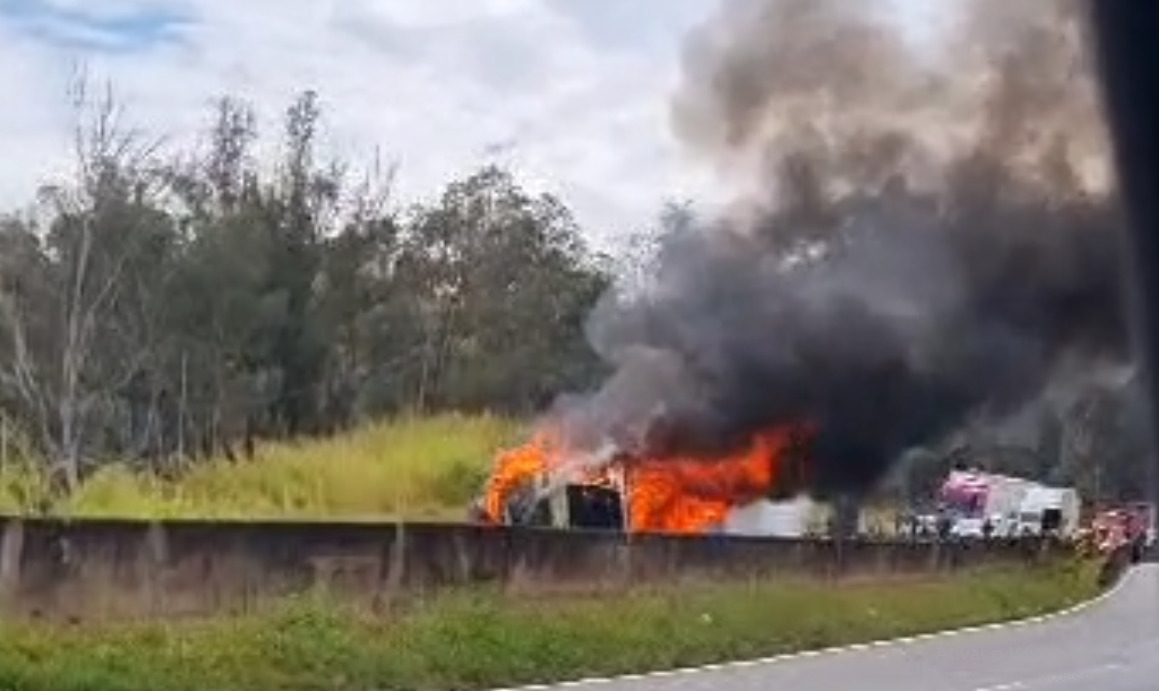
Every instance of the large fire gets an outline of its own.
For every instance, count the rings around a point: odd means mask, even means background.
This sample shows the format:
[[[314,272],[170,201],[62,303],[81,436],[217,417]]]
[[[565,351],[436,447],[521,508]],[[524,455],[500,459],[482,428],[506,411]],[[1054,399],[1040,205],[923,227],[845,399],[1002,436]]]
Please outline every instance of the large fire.
[[[679,456],[625,458],[580,472],[579,483],[606,484],[620,472],[625,489],[628,529],[635,532],[696,533],[703,532],[721,524],[733,508],[770,495],[785,483],[798,481],[795,450],[803,430],[802,426],[787,425],[770,428],[754,435],[742,450],[714,458]],[[501,453],[496,460],[482,507],[488,520],[501,522],[508,499],[516,489],[525,483],[558,471],[566,470],[569,454],[551,433],[542,431],[525,444]]]

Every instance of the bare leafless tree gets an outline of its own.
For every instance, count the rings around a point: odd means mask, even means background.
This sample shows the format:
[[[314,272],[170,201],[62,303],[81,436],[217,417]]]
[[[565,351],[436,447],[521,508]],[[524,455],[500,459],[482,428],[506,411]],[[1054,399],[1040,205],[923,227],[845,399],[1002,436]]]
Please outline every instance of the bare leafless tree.
[[[110,85],[94,99],[85,74],[79,74],[71,86],[72,105],[77,118],[74,133],[75,181],[41,188],[40,201],[46,220],[42,237],[52,268],[47,295],[33,307],[5,281],[0,288],[0,311],[8,329],[12,357],[4,360],[0,367],[36,420],[41,443],[52,464],[53,474],[66,490],[74,489],[80,481],[91,414],[139,372],[150,355],[149,347],[115,315],[134,312],[138,307],[127,303],[137,241],[135,224],[148,220],[133,211],[153,193],[149,181],[150,162],[160,142],[145,143],[139,132],[124,125],[122,111]],[[31,309],[46,310],[54,317],[33,339],[30,327]],[[120,235],[115,241],[104,235]]]

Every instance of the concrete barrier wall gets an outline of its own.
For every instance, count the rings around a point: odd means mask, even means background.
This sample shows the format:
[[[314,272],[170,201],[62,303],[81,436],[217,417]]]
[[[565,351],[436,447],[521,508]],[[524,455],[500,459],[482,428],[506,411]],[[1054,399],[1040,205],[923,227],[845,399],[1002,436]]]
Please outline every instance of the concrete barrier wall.
[[[401,524],[88,520],[0,519],[0,605],[8,616],[73,620],[129,617],[198,615],[250,611],[277,598],[320,590],[366,607],[384,607],[394,600],[450,587],[493,585],[520,594],[568,590],[613,589],[690,579],[745,579],[757,577],[870,578],[926,575],[990,563],[1034,564],[1053,552],[1033,543],[935,544],[768,539],[727,536],[643,536],[446,524]]]

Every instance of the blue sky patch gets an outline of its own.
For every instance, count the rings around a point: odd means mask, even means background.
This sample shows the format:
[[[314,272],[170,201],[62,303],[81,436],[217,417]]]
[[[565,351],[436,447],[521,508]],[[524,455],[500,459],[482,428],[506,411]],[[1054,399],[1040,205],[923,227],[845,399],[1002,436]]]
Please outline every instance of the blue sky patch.
[[[143,8],[113,13],[99,11],[99,3],[93,3],[88,10],[62,7],[46,0],[0,0],[0,24],[7,24],[21,33],[54,45],[91,51],[121,52],[145,50],[159,44],[179,40],[181,29],[191,22],[191,17],[172,9],[158,8]]]

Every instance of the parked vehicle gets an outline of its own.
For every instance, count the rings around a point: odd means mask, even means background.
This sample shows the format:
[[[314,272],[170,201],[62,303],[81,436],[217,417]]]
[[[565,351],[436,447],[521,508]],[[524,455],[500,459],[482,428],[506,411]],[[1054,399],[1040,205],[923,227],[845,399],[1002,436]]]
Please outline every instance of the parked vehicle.
[[[1077,491],[1072,488],[1037,486],[1028,489],[1024,495],[1018,510],[1017,520],[1014,529],[1019,535],[1053,535],[1066,538],[1074,537],[1079,527],[1081,504]]]
[[[817,505],[805,496],[786,501],[778,501],[762,500],[733,510],[722,527],[722,532],[738,535],[776,537],[802,537],[806,535],[815,519],[814,515],[817,511]]]
[[[1156,512],[1154,504],[1146,502],[1132,502],[1105,508],[1094,516],[1089,532],[1092,545],[1098,552],[1106,554],[1124,547],[1130,546],[1132,561],[1140,561],[1144,551],[1153,546],[1155,539]]]
[[[939,493],[939,503],[943,513],[947,514],[951,522],[951,534],[967,537],[984,536],[989,524],[989,534],[996,537],[1017,535],[1018,519],[1024,498],[1030,489],[1042,486],[1030,480],[975,470],[958,470],[950,472]]]

